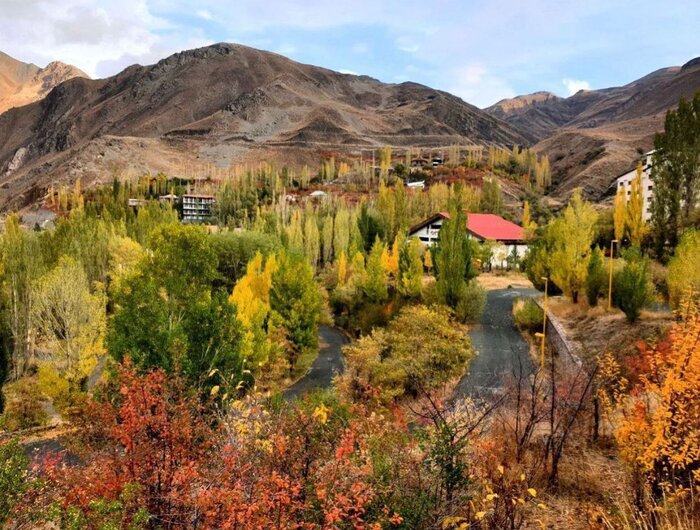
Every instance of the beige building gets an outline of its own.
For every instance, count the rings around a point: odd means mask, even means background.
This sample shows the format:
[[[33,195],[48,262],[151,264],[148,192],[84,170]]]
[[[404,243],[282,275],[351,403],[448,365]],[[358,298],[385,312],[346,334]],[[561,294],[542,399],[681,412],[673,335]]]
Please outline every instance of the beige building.
[[[643,206],[643,219],[648,222],[651,216],[650,210],[654,187],[652,179],[652,157],[654,152],[653,150],[644,154],[642,160],[642,184]],[[625,198],[629,202],[631,195],[631,188],[632,182],[636,176],[637,171],[636,168],[617,177],[615,184],[615,191],[621,188],[625,189]]]

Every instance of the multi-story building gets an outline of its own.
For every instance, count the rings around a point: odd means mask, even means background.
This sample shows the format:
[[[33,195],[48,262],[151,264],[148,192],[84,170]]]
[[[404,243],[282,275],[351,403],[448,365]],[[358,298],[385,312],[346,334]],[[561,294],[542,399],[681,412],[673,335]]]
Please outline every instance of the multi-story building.
[[[212,216],[212,208],[215,201],[215,197],[211,195],[195,194],[186,194],[182,196],[182,221],[186,223],[196,223],[209,221]]]
[[[654,151],[653,150],[644,154],[642,161],[642,184],[643,206],[643,219],[648,222],[652,214],[650,209],[654,186],[652,179],[652,159]],[[622,187],[625,191],[625,198],[629,202],[631,195],[631,190],[632,182],[638,173],[636,168],[617,177],[615,184],[615,192]]]

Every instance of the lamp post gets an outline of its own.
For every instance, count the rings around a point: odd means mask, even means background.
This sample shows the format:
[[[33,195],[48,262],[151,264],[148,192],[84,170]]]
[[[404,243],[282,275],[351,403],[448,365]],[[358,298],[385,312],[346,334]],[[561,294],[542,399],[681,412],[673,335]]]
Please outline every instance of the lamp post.
[[[608,304],[608,311],[612,310],[611,309],[612,295],[612,286],[613,268],[613,264],[614,244],[619,242],[614,238],[611,242],[610,250],[609,273],[609,281]]]
[[[540,277],[545,283],[544,293],[543,314],[543,327],[541,335],[541,350],[540,355],[542,368],[544,364],[545,344],[546,332],[547,308],[548,284],[548,277]]]

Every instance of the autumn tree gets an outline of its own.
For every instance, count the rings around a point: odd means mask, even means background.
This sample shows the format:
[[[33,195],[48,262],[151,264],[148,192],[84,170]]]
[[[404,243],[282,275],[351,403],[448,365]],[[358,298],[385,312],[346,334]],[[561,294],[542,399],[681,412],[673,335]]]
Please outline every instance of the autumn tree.
[[[614,236],[617,241],[622,242],[624,238],[627,214],[627,200],[625,187],[623,186],[618,187],[614,202],[613,225],[614,223]]]
[[[683,235],[677,248],[674,256],[669,263],[668,278],[669,293],[671,302],[674,307],[678,308],[683,297],[691,293],[700,293],[700,231],[692,229],[688,229]]]
[[[613,285],[613,301],[623,311],[630,322],[635,322],[641,314],[641,310],[653,300],[653,288],[649,276],[649,260],[641,255],[640,249],[632,247],[624,253],[625,264],[623,268],[615,274]]]
[[[604,264],[602,251],[596,246],[592,252],[588,265],[586,281],[586,294],[588,303],[592,308],[598,304],[598,299],[607,287],[607,275]]]
[[[642,241],[646,232],[646,226],[643,215],[644,209],[644,199],[642,189],[642,167],[641,162],[637,165],[636,174],[631,183],[630,197],[627,206],[625,223],[629,235],[630,241],[633,246],[641,247]]]
[[[572,299],[573,303],[577,303],[580,291],[584,288],[586,279],[591,252],[591,247],[595,234],[595,224],[597,216],[591,205],[581,198],[580,190],[576,190],[562,216],[555,221],[553,226],[554,248],[551,258],[552,280]]]
[[[34,292],[33,313],[40,342],[49,350],[55,369],[73,385],[78,384],[82,378],[87,376],[96,365],[98,356],[103,353],[103,341],[105,329],[105,298],[103,293],[91,294],[86,275],[82,267],[74,259],[65,257],[59,261],[57,266],[37,281]]]
[[[408,298],[419,298],[422,290],[423,266],[422,256],[423,246],[419,239],[414,237],[403,244],[399,252],[399,273],[397,283],[397,288],[399,293]]]
[[[382,303],[388,299],[388,272],[382,257],[386,253],[386,248],[381,239],[377,238],[367,259],[366,270],[366,276],[363,288],[365,296],[372,302],[377,303]]]

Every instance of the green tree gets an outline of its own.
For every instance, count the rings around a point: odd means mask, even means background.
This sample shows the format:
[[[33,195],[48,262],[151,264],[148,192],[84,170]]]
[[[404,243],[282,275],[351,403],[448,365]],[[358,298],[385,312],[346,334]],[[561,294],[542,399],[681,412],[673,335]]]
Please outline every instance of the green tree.
[[[320,257],[320,235],[317,222],[316,217],[313,211],[309,210],[306,213],[306,217],[304,225],[304,251],[307,258],[313,269],[315,270],[318,264]]]
[[[485,213],[501,214],[503,209],[503,195],[500,183],[496,177],[492,176],[484,179],[481,192],[481,199],[480,210]]]
[[[462,206],[460,195],[456,193],[449,208],[449,218],[444,220],[439,235],[439,239],[435,247],[435,256],[434,261],[437,280],[437,289],[443,302],[454,309],[459,303],[464,293],[468,281],[476,275],[471,258],[471,248],[466,229],[467,218]]]
[[[290,368],[293,369],[299,356],[303,350],[318,347],[318,325],[322,306],[322,302],[319,288],[314,280],[314,273],[307,261],[300,256],[285,252],[281,252],[278,256],[278,266],[272,277],[272,286],[270,292],[271,320],[274,326],[284,329],[286,338],[292,347],[287,351]]]
[[[586,281],[586,294],[588,303],[592,308],[598,304],[598,299],[607,287],[607,275],[604,264],[602,251],[596,246],[593,251],[588,265],[588,269]]]
[[[580,292],[585,286],[591,252],[591,246],[595,236],[595,225],[597,216],[592,206],[581,198],[580,190],[576,190],[573,195],[563,215],[554,222],[553,231],[555,242],[554,250],[551,259],[552,279],[560,289],[576,303]]]
[[[422,256],[423,246],[419,239],[414,237],[405,242],[400,249],[399,260],[399,275],[397,283],[398,290],[401,295],[407,298],[420,298],[422,290],[423,266]]]
[[[630,322],[636,322],[643,308],[653,301],[653,288],[649,276],[649,260],[642,257],[639,248],[631,247],[624,254],[625,264],[621,271],[615,274],[613,285],[613,298],[615,305],[623,311]]]
[[[382,241],[377,237],[373,246],[367,259],[365,281],[363,287],[365,296],[373,303],[382,303],[388,299],[388,272],[385,266],[384,260],[382,258],[386,251],[386,247]]]
[[[664,132],[655,136],[655,151],[653,155],[652,178],[654,182],[654,192],[651,203],[651,223],[657,254],[662,255],[667,241],[673,249],[677,245],[681,229],[687,222],[697,205],[700,186],[700,92],[689,102],[681,98],[677,109],[667,111],[665,122]]]

